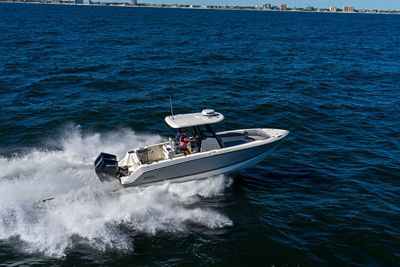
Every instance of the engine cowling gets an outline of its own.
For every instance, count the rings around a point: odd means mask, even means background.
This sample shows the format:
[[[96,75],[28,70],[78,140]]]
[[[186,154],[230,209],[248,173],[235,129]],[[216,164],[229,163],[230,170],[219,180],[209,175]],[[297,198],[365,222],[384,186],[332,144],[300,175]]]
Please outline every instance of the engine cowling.
[[[96,159],[94,163],[95,169],[95,171],[101,182],[108,181],[114,179],[118,179],[118,173],[119,171],[117,157],[114,155],[102,152],[99,155]]]

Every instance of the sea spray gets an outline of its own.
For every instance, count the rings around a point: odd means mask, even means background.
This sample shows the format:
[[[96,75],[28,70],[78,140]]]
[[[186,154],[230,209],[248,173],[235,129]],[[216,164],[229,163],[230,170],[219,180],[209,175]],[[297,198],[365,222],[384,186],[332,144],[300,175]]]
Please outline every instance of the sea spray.
[[[79,243],[100,250],[113,249],[124,252],[132,250],[133,239],[118,226],[123,224],[136,232],[154,235],[161,231],[168,232],[186,231],[191,223],[210,228],[218,228],[232,225],[231,220],[218,211],[194,205],[203,197],[219,196],[229,184],[229,179],[222,176],[179,184],[164,184],[142,187],[121,189],[118,182],[100,183],[93,171],[93,160],[99,152],[106,151],[121,156],[129,149],[162,141],[161,136],[140,134],[125,129],[104,134],[97,133],[84,135],[75,127],[59,139],[60,146],[58,150],[35,149],[10,158],[0,157],[0,239],[5,240],[17,239],[21,244],[21,248],[27,252],[41,252],[50,257],[63,257],[71,247]],[[40,201],[48,198],[55,198],[49,201]]]

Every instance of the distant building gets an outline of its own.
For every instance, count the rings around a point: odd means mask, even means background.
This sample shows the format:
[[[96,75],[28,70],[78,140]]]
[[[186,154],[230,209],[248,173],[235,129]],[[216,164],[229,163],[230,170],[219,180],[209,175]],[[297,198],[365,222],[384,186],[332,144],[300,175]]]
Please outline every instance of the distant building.
[[[74,4],[84,4],[84,0],[74,0]]]
[[[137,5],[137,0],[129,0],[129,4],[132,5]]]
[[[272,5],[270,4],[265,4],[264,3],[263,8],[267,10],[271,10],[272,9]]]
[[[344,12],[354,12],[354,7],[350,6],[345,6],[343,9]]]
[[[311,6],[307,6],[307,8],[306,6],[304,10],[307,11],[315,11],[316,10],[315,7]]]
[[[279,9],[283,11],[286,10],[287,10],[287,5],[285,4],[281,4],[279,8]]]
[[[329,7],[329,11],[332,12],[336,12],[337,10],[337,8],[335,7]]]

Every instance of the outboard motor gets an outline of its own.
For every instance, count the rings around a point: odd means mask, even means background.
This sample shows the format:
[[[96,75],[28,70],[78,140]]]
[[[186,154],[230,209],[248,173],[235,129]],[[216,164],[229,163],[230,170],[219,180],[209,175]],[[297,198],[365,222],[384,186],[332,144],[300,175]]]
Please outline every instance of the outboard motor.
[[[96,159],[94,164],[95,166],[95,171],[101,182],[107,181],[113,179],[117,179],[118,177],[118,162],[116,156],[111,154],[105,153],[102,152]]]

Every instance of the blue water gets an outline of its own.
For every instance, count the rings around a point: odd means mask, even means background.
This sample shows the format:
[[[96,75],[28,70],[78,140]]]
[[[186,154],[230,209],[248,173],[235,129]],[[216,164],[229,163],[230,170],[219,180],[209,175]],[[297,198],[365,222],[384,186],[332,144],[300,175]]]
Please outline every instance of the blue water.
[[[0,4],[0,263],[7,265],[152,265],[296,266],[366,266],[400,266],[400,141],[400,92],[400,15],[378,15],[227,11],[14,4]],[[260,164],[237,173],[178,185],[168,184],[113,192],[117,184],[101,184],[94,173],[93,160],[101,150],[120,155],[129,149],[160,141],[173,134],[163,123],[163,117],[169,114],[169,96],[172,96],[176,113],[192,112],[211,107],[224,114],[226,119],[219,129],[266,127],[287,129],[291,132],[286,141]],[[46,202],[39,201],[51,197],[56,199]]]

